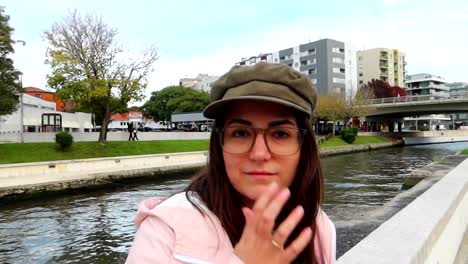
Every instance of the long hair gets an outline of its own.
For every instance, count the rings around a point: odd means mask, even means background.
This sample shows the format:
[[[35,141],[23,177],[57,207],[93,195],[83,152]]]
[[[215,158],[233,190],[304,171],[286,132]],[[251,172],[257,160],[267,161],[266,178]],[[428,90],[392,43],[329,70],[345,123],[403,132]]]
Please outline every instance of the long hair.
[[[291,194],[290,198],[277,218],[275,228],[284,221],[296,206],[302,205],[304,209],[304,216],[285,244],[285,248],[295,239],[304,228],[311,227],[313,236],[311,241],[307,247],[296,259],[293,263],[317,263],[314,251],[314,239],[316,231],[316,218],[323,201],[323,181],[318,150],[312,128],[308,117],[296,113],[296,118],[299,128],[306,129],[300,151],[300,158],[294,179],[289,187]],[[213,129],[210,138],[209,156],[206,170],[200,173],[189,185],[185,190],[187,198],[199,211],[204,212],[187,193],[194,192],[219,219],[221,224],[228,235],[233,246],[239,242],[245,225],[245,220],[241,208],[245,206],[242,199],[242,195],[233,187],[228,178],[224,162],[222,148],[219,138],[219,129]],[[223,120],[215,120],[215,127],[220,128],[224,124]]]

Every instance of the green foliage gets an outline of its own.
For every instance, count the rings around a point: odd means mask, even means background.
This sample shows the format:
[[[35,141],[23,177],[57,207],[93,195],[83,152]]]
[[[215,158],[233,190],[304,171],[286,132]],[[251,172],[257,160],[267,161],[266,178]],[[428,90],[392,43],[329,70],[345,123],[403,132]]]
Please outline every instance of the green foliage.
[[[187,112],[202,111],[210,102],[209,94],[206,92],[196,90],[192,88],[181,86],[170,86],[158,91],[153,92],[150,100],[145,103],[142,108],[145,115],[152,116],[155,120],[166,121],[170,121],[172,113],[181,112]]]
[[[0,115],[11,114],[15,110],[19,100],[19,96],[18,94],[22,92],[21,85],[19,81],[19,76],[21,72],[15,69],[13,64],[13,60],[9,58],[9,54],[14,53],[13,43],[17,42],[11,39],[11,35],[15,29],[9,26],[9,16],[4,13],[4,7],[0,6]]]
[[[56,133],[55,137],[55,141],[59,146],[62,151],[64,151],[69,148],[70,148],[73,142],[73,136],[69,133],[65,131],[61,131],[61,132]]]
[[[358,134],[358,129],[355,127],[351,127],[349,128],[345,128],[340,131],[340,135],[343,140],[348,143],[351,144],[356,140],[357,132]]]

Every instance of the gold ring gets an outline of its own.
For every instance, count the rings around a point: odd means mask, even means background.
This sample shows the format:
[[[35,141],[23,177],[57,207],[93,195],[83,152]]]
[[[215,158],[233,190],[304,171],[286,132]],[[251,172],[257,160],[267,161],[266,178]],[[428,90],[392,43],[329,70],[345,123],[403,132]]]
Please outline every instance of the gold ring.
[[[272,239],[271,241],[274,247],[279,248],[277,249],[282,249],[282,248],[276,241]]]

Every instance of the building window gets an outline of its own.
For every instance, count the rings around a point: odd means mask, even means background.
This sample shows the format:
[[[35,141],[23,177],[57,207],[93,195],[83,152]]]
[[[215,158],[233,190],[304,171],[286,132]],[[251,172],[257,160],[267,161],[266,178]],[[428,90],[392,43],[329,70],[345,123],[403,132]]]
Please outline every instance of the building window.
[[[343,73],[344,74],[345,73],[345,69],[343,68],[333,67],[333,72],[336,73]]]
[[[363,73],[361,72],[359,72],[359,77],[362,77],[363,75]]]
[[[360,79],[359,84],[363,84],[364,83],[362,79],[361,81]]]
[[[363,60],[362,56],[358,56],[358,60],[361,61]]]
[[[308,74],[316,74],[316,70],[317,69],[313,68],[308,70]]]
[[[305,66],[308,65],[308,61],[301,61],[301,66]]]
[[[294,65],[296,67],[298,67],[298,62],[295,62]]]
[[[345,83],[345,79],[341,78],[334,77],[333,79],[333,83]]]
[[[316,54],[316,49],[314,48],[310,49],[308,51],[309,56],[311,54]]]
[[[35,94],[34,96],[38,98],[41,98],[42,100],[42,95],[40,94]]]
[[[334,47],[336,48],[332,48],[332,52],[337,53],[344,53],[344,49],[342,48]]]
[[[285,60],[285,56],[280,56],[279,59],[281,60]]]
[[[275,61],[276,64],[278,62],[278,58],[275,58],[274,62]]]
[[[338,58],[334,57],[333,59],[332,57],[332,61],[335,63],[344,63],[344,62],[343,58]]]

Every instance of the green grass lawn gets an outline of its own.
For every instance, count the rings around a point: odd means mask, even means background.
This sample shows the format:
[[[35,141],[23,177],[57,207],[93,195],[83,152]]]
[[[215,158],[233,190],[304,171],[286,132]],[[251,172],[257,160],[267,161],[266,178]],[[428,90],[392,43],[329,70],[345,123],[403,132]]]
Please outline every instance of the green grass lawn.
[[[391,142],[386,139],[374,136],[357,136],[355,141],[351,144],[348,143],[341,139],[341,137],[334,136],[320,145],[320,148],[326,148],[339,147],[356,145],[367,144],[383,143],[387,143]]]
[[[209,140],[166,140],[164,141],[117,141],[109,142],[105,145],[101,145],[96,142],[74,142],[70,149],[64,152],[60,151],[57,144],[53,143],[24,143],[0,144],[0,164],[62,160],[79,159],[136,155],[166,153],[183,152],[208,150]],[[389,141],[382,138],[371,136],[358,136],[352,145],[375,143],[384,143]],[[350,146],[339,137],[333,137],[319,146],[322,148]]]
[[[17,143],[9,144],[0,144],[0,164],[57,160],[81,159],[92,158],[122,156],[180,152],[197,151],[208,150],[209,140],[166,140],[164,141],[120,141],[108,142],[107,145],[101,145],[96,142],[74,142],[70,149],[65,152],[60,151],[55,143],[27,143],[21,144]]]
[[[465,149],[465,151],[464,149],[462,153],[468,155],[468,149]]]

